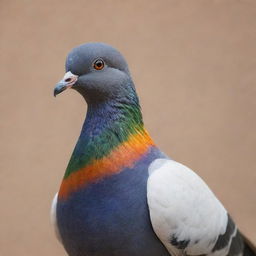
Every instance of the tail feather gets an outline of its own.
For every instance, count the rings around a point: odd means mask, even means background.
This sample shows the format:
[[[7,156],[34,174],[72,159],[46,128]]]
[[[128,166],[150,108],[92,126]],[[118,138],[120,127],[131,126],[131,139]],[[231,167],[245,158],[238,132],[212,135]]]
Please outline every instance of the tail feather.
[[[256,248],[254,244],[245,236],[243,234],[244,244],[243,256],[256,256]]]

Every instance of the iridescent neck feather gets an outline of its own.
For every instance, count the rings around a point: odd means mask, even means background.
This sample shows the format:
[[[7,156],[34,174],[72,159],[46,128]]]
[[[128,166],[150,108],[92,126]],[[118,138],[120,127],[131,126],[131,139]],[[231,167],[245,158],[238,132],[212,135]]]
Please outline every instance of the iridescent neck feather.
[[[132,167],[134,163],[140,159],[148,150],[154,144],[144,127],[140,108],[137,96],[134,93],[133,97],[94,104],[89,104],[85,121],[79,138],[70,160],[63,179],[59,193],[59,199],[65,199],[73,192],[89,184],[107,176],[112,175],[121,171],[127,167]]]

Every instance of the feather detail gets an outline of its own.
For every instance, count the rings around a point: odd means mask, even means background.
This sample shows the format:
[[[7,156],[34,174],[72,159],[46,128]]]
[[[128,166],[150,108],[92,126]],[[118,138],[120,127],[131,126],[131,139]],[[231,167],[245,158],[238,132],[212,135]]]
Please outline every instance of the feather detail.
[[[58,193],[56,193],[52,201],[50,215],[51,224],[52,224],[54,228],[55,234],[58,240],[61,242],[61,239],[58,228],[56,215],[57,203]]]
[[[192,255],[211,254],[219,236],[225,233],[228,221],[228,216],[226,210],[199,176],[187,167],[181,164],[171,160],[157,159],[150,165],[149,170],[150,176],[148,180],[148,202],[150,213],[151,221],[155,232],[169,251],[178,254],[183,251],[187,254]],[[225,237],[232,237],[234,231],[231,227],[231,235],[227,234]],[[224,242],[219,241],[219,248],[223,248]],[[227,253],[229,249],[225,247]]]
[[[77,171],[72,173],[65,179],[62,182],[59,193],[59,199],[63,200],[67,198],[71,193],[88,184],[96,181],[106,176],[112,175],[120,172],[123,168],[127,167],[132,168],[133,164],[144,154],[148,151],[149,147],[154,145],[154,144],[147,132],[144,130],[136,134],[130,135],[127,141],[124,142],[112,150],[110,154],[98,160],[98,159],[93,160],[91,164]]]

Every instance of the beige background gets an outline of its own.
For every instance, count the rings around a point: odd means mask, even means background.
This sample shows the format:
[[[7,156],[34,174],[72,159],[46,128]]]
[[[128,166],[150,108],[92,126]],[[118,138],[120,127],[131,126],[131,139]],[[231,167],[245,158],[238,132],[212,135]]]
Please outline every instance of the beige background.
[[[86,106],[81,97],[74,91],[67,91],[55,99],[52,94],[54,85],[64,75],[64,63],[66,55],[71,48],[82,43],[92,41],[104,41],[116,47],[127,57],[140,97],[146,125],[158,145],[173,158],[191,167],[201,175],[228,209],[243,231],[256,243],[256,169],[255,165],[256,135],[256,4],[254,0],[227,1],[223,0],[173,1],[66,1],[21,1],[0,0],[0,83],[1,87],[0,100],[1,111],[0,186],[0,255],[25,256],[65,255],[64,251],[53,235],[48,216],[51,200],[58,187],[83,122]]]

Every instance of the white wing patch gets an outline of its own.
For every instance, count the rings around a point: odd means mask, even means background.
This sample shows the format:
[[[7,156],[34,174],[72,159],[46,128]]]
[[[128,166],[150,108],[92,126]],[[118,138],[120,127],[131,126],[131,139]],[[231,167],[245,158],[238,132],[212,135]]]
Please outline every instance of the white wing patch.
[[[157,159],[149,166],[149,177],[147,187],[147,193],[148,203],[152,225],[155,232],[159,238],[167,248],[169,252],[175,255],[179,255],[184,252],[190,255],[211,254],[219,235],[225,233],[228,220],[228,216],[225,209],[209,188],[199,176],[186,166],[172,160],[161,159]],[[213,254],[218,255],[218,250]]]
[[[54,230],[57,238],[61,243],[61,240],[57,224],[56,214],[56,210],[57,204],[58,193],[56,193],[54,197],[51,205],[50,218],[51,222],[54,227]]]

